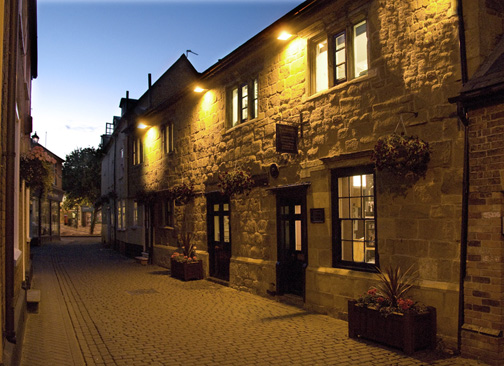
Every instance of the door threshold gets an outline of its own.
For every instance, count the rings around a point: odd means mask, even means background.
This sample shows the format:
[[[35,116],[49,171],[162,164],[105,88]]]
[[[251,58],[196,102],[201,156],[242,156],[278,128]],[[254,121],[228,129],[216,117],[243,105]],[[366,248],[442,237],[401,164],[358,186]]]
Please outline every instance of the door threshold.
[[[213,277],[207,277],[206,279],[209,281],[219,284],[223,286],[229,287],[229,281],[228,281]]]
[[[281,295],[277,295],[276,298],[279,302],[286,303],[286,304],[295,306],[300,308],[304,308],[305,302],[302,296],[291,294],[285,294]]]

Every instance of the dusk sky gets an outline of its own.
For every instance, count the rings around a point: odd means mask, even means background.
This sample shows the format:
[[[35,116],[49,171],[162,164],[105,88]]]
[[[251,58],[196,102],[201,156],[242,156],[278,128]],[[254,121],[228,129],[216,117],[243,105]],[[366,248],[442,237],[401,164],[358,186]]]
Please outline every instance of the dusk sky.
[[[113,115],[120,115],[119,102],[128,89],[131,98],[139,98],[148,88],[148,73],[152,74],[153,83],[183,54],[189,49],[199,55],[189,53],[189,59],[198,72],[202,72],[304,1],[300,0],[70,0],[38,0],[38,77],[33,82],[32,110],[34,129],[39,136],[41,144],[63,159],[76,148],[97,147],[107,122],[112,122]]]

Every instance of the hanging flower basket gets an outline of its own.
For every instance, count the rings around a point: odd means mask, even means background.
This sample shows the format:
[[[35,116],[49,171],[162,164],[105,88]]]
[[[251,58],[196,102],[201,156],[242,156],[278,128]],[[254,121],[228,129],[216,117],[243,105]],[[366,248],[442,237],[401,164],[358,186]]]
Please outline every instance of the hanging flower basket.
[[[54,164],[56,164],[56,160],[52,157],[40,146],[35,146],[27,153],[22,155],[20,161],[20,173],[21,179],[23,179],[28,187],[34,190],[40,189],[42,196],[46,196],[51,189],[54,182]]]
[[[430,158],[431,151],[428,143],[415,136],[407,136],[400,134],[395,133],[378,139],[373,152],[372,158],[378,170],[387,170],[397,176],[409,178],[417,178],[425,176]]]
[[[181,183],[181,184],[173,186],[169,191],[170,196],[175,200],[176,204],[180,205],[188,203],[192,198],[194,195],[194,187],[192,183],[187,184],[185,183]]]
[[[219,181],[218,185],[220,189],[222,194],[230,197],[236,194],[249,194],[254,184],[250,172],[245,170],[240,169],[236,169],[231,171],[226,171],[223,173],[219,174]]]

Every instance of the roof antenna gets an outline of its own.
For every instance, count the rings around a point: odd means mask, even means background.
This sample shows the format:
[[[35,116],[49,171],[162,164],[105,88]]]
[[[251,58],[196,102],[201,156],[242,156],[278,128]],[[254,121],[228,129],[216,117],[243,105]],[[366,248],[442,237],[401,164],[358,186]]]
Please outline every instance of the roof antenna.
[[[188,58],[189,53],[191,53],[197,55],[199,55],[191,50],[186,50],[186,57]]]

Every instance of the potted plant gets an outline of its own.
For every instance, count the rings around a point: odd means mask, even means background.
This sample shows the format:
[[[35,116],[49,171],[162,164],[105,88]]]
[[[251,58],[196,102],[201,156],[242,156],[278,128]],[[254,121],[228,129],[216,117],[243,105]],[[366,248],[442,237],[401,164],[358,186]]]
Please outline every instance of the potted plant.
[[[226,171],[222,173],[218,176],[219,181],[218,185],[220,189],[222,194],[230,197],[236,194],[244,194],[248,195],[251,190],[253,186],[254,182],[249,171],[241,169],[235,169],[230,171]]]
[[[406,297],[406,293],[413,285],[414,273],[412,273],[411,268],[404,272],[398,267],[390,267],[384,272],[379,269],[378,276],[379,282],[377,286],[370,289],[362,296],[356,300],[348,300],[348,320],[349,338],[361,337],[401,349],[408,355],[419,349],[426,348],[435,348],[436,342],[436,308],[425,306]]]
[[[34,190],[39,190],[41,197],[45,197],[52,187],[54,180],[54,170],[53,165],[56,164],[56,160],[52,157],[40,146],[35,146],[27,153],[22,155],[20,161],[20,173],[21,177],[26,183],[28,187]]]
[[[191,182],[188,184],[183,182],[183,183],[173,186],[169,191],[169,193],[174,200],[177,205],[182,205],[187,203],[191,200],[194,195],[194,187],[192,183]]]
[[[196,250],[196,246],[191,242],[193,234],[189,232],[180,234],[180,240],[182,244],[180,249],[181,253],[177,252],[174,252],[171,257],[171,276],[186,281],[196,279],[203,279],[203,271],[202,260],[197,259]]]
[[[431,149],[428,143],[416,136],[405,136],[404,134],[392,133],[394,134],[379,138],[374,148],[372,158],[378,170],[387,170],[400,177],[415,179],[425,176],[430,158]]]

